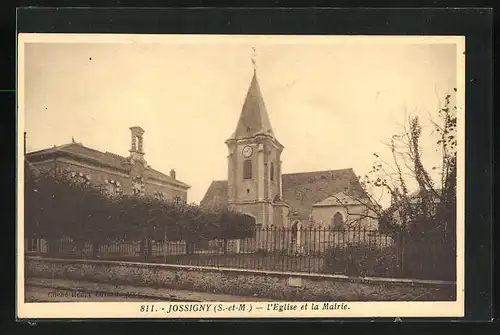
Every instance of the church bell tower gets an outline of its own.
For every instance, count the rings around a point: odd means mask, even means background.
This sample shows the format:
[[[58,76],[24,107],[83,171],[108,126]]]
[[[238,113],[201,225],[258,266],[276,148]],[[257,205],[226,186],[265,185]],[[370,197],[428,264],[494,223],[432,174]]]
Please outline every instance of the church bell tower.
[[[279,226],[283,224],[283,206],[287,206],[282,201],[281,155],[283,147],[276,138],[272,129],[257,77],[256,69],[254,68],[253,76],[241,112],[235,131],[226,142],[228,149],[228,204],[232,208],[254,217],[257,224],[264,226]]]

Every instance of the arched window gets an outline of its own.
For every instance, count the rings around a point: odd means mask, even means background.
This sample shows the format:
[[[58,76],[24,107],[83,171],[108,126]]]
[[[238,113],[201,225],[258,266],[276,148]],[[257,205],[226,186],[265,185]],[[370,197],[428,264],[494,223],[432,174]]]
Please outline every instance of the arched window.
[[[342,214],[339,212],[338,212],[332,217],[332,221],[331,226],[333,229],[343,229],[344,227],[344,220]]]
[[[139,176],[137,176],[137,177],[133,179],[132,184],[133,194],[136,195],[144,195],[145,193],[145,187],[143,179]]]
[[[156,193],[155,191],[154,197],[155,199],[160,200],[164,200],[165,198],[165,194],[163,192],[159,191],[157,191]]]
[[[136,136],[132,134],[132,138],[131,147],[132,151],[135,151],[137,147],[137,138]]]
[[[178,195],[177,195],[173,198],[173,202],[174,201],[176,205],[183,204],[184,202],[183,198],[182,198]]]
[[[105,186],[107,194],[113,196],[117,195],[119,191],[119,187],[120,183],[114,180],[107,180],[106,178],[105,182]]]
[[[252,161],[250,160],[245,160],[243,163],[243,178],[246,179],[251,179],[252,177]]]
[[[270,167],[270,177],[271,181],[274,181],[274,164],[275,163],[271,162]]]
[[[138,146],[138,150],[139,152],[143,152],[143,140],[142,135],[140,138],[138,135],[137,140]]]

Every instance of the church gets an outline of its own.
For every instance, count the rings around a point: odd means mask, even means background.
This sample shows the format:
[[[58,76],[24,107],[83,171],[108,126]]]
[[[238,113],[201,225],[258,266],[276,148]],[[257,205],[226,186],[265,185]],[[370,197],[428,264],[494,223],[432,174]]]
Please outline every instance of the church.
[[[367,196],[352,168],[334,170],[301,172],[283,174],[281,156],[284,149],[273,130],[259,84],[255,67],[253,75],[235,131],[225,142],[228,149],[228,180],[212,181],[201,202],[201,206],[226,206],[253,217],[258,227],[290,227],[294,228],[309,227],[332,227],[340,229],[354,226],[377,230],[378,222],[370,217],[372,203]]]

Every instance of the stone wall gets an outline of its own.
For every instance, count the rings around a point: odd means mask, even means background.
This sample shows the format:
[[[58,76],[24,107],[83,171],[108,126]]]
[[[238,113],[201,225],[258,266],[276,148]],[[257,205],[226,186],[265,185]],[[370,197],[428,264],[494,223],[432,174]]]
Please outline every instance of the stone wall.
[[[146,286],[158,288],[166,288],[235,295],[260,297],[278,300],[299,301],[455,301],[456,287],[455,282],[428,281],[380,278],[362,278],[333,275],[304,274],[219,268],[158,264],[102,261],[53,259],[33,257],[25,257],[25,274],[27,278],[52,278],[106,283],[110,284]]]

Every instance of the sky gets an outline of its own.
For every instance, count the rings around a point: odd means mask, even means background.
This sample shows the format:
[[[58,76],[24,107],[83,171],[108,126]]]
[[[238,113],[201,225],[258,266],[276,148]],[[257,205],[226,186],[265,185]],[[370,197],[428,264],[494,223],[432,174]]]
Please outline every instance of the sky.
[[[388,40],[383,43],[338,43],[334,38],[328,43],[309,43],[307,39],[292,43],[281,43],[279,37],[268,39],[234,37],[212,42],[202,38],[185,42],[105,42],[94,43],[68,40],[64,43],[29,43],[24,46],[24,118],[28,152],[71,142],[72,138],[86,146],[127,156],[130,145],[130,126],[140,126],[145,130],[144,141],[145,158],[152,167],[167,174],[172,169],[176,170],[178,179],[192,186],[187,195],[190,202],[200,202],[212,180],[227,180],[227,148],[224,142],[234,131],[253,73],[252,56],[256,62],[258,78],[275,136],[285,147],[282,156],[284,173],[353,168],[357,175],[364,175],[372,166],[375,152],[390,160],[385,144],[393,134],[399,133],[408,114],[419,115],[425,128],[422,143],[424,164],[431,166],[439,162],[439,153],[434,151],[436,138],[431,135],[430,118],[434,117],[446,94],[454,95],[457,79],[457,52],[455,44],[417,43],[394,43]]]

